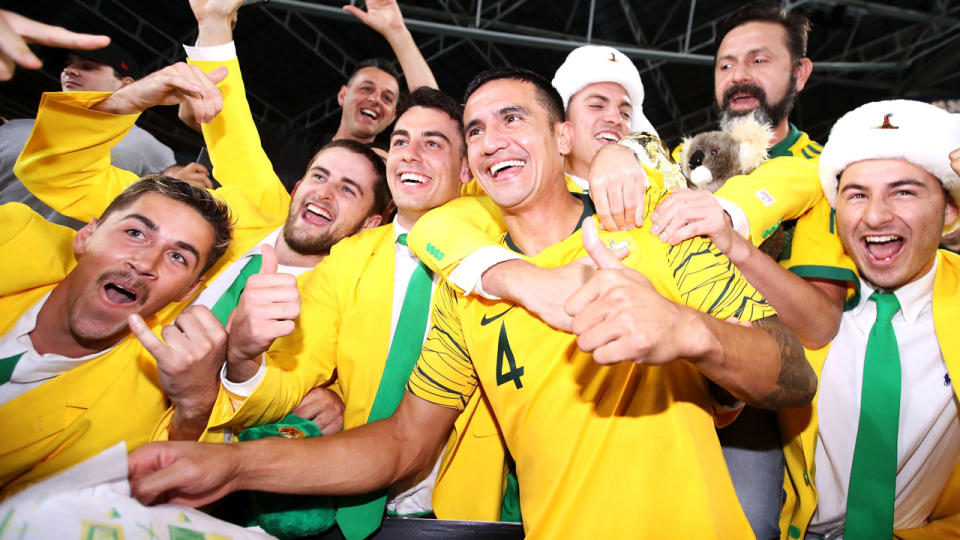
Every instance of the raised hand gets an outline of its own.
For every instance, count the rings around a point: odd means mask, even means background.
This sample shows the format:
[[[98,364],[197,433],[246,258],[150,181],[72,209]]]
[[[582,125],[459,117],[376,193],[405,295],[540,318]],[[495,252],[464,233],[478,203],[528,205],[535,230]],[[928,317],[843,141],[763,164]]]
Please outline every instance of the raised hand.
[[[184,310],[171,325],[164,327],[161,332],[162,339],[155,335],[138,314],[131,314],[128,321],[131,331],[156,360],[159,378],[165,393],[175,407],[173,424],[170,435],[171,439],[196,439],[205,428],[209,414],[219,392],[219,373],[225,358],[227,335],[225,329],[207,307],[194,305]]]
[[[357,7],[352,5],[346,5],[342,8],[356,17],[365,24],[382,35],[386,36],[394,32],[404,31],[405,27],[402,14],[396,1],[394,0],[366,0],[367,11],[364,11]]]
[[[110,37],[103,35],[94,35],[71,32],[61,27],[41,23],[7,10],[0,10],[0,81],[9,80],[13,75],[16,64],[28,69],[39,69],[43,63],[32,53],[27,44],[35,43],[52,47],[86,50],[103,48],[110,43]]]
[[[148,108],[158,105],[173,105],[185,102],[189,103],[193,112],[194,120],[200,123],[209,123],[222,109],[222,96],[216,85],[226,77],[228,70],[223,66],[207,74],[198,67],[180,62],[166,67],[132,83],[116,91],[106,99],[93,107],[93,109],[114,114],[138,114]]]
[[[288,335],[295,329],[295,322],[300,312],[300,300],[296,277],[290,274],[277,273],[278,261],[273,246],[261,245],[262,262],[260,272],[249,277],[239,302],[228,320],[228,345],[227,360],[228,380],[235,382],[244,382],[256,373],[260,364],[259,358],[277,338]]]

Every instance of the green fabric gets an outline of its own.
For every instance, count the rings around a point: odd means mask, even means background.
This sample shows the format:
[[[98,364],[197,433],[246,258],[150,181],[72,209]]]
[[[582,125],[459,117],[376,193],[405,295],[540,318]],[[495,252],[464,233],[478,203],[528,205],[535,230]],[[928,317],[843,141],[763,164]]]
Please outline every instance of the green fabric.
[[[333,526],[335,512],[331,498],[326,496],[289,495],[249,491],[252,518],[250,525],[260,525],[267,533],[282,539],[317,535]],[[268,437],[301,438],[310,438],[322,436],[320,429],[312,421],[290,414],[278,423],[264,425],[244,429],[238,437],[239,441],[257,440]]]
[[[397,408],[403,396],[405,387],[422,348],[429,313],[432,284],[432,274],[422,262],[418,262],[407,288],[381,380],[368,417],[368,423],[389,417]],[[380,527],[386,504],[386,490],[339,499],[336,520],[344,537],[348,540],[354,540],[366,538]],[[396,242],[406,246],[406,234],[400,234]]]
[[[500,521],[505,522],[522,523],[522,519],[519,498],[519,488],[515,470],[511,462],[511,468],[507,476],[506,487],[504,495],[502,500],[500,514]]]
[[[254,254],[242,269],[239,275],[218,300],[211,310],[211,311],[222,324],[226,325],[230,314],[236,307],[247,281],[250,276],[257,273],[261,269],[262,257],[260,254]]]
[[[0,359],[0,384],[3,384],[9,381],[17,363],[24,353],[23,352],[6,358]]]
[[[896,481],[898,428],[900,407],[901,371],[897,341],[891,322],[893,316],[901,308],[897,299],[893,293],[884,294],[874,292],[869,299],[877,303],[877,318],[870,332],[865,355],[861,400],[861,409],[848,493],[844,538],[848,540],[862,540],[892,537]]]
[[[786,156],[794,156],[790,149],[797,141],[801,137],[802,133],[794,124],[788,122],[789,131],[785,138],[768,150],[768,154],[770,158]]]

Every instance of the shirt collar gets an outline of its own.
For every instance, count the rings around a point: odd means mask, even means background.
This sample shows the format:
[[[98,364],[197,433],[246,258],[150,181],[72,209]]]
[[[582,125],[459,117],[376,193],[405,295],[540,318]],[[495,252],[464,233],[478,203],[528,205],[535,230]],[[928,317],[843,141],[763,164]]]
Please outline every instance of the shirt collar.
[[[583,190],[587,194],[589,191],[589,184],[588,180],[570,173],[565,173],[567,177]]]
[[[791,156],[790,148],[795,144],[802,134],[798,128],[793,124],[788,122],[789,131],[785,138],[768,150],[768,153],[771,158],[785,156]]]
[[[939,261],[939,254],[938,254],[931,269],[921,277],[893,291],[901,307],[900,311],[907,324],[914,324],[926,306],[932,303],[933,288],[936,271]],[[873,286],[861,278],[861,293],[859,305],[853,310],[855,316],[860,314],[869,300],[870,295],[876,290]]]

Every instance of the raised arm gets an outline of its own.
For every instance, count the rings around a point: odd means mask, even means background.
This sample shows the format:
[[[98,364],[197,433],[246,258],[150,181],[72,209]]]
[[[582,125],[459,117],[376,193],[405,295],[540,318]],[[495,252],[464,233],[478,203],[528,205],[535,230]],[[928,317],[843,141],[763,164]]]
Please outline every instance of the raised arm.
[[[365,493],[387,486],[427,466],[447,437],[459,411],[435,405],[407,393],[394,415],[389,418],[327,437],[302,440],[271,438],[231,445],[213,445],[197,443],[156,443],[137,450],[128,458],[132,495],[145,504],[172,503],[201,506],[237,490],[255,490],[281,493],[342,495]]]
[[[98,217],[111,201],[128,185],[137,179],[137,174],[111,166],[110,151],[126,134],[142,111],[154,105],[175,104],[184,100],[195,101],[200,121],[207,121],[219,111],[220,94],[214,84],[225,76],[226,69],[219,70],[206,75],[196,69],[181,63],[161,69],[111,94],[94,92],[47,93],[43,95],[32,134],[14,168],[15,173],[33,194],[60,213],[84,221]]]
[[[342,7],[365,24],[382,35],[390,45],[399,62],[410,92],[424,85],[437,90],[438,87],[432,71],[420,51],[403,21],[403,17],[396,0],[369,0],[365,3],[368,10],[364,11],[353,5],[346,5]]]
[[[239,190],[266,214],[285,217],[289,207],[290,198],[262,147],[259,135],[250,110],[238,61],[232,45],[232,27],[241,0],[192,0],[190,4],[199,24],[198,47],[210,47],[227,44],[227,51],[217,50],[207,59],[193,58],[202,50],[193,48],[188,62],[208,73],[225,66],[229,72],[227,78],[218,86],[223,96],[223,111],[212,122],[201,126],[213,167],[212,175],[226,188]]]

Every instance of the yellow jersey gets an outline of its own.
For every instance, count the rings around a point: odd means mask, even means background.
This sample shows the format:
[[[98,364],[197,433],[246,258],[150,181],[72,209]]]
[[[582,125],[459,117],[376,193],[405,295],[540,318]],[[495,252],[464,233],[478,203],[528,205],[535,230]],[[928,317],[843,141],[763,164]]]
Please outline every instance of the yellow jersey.
[[[516,465],[524,526],[530,538],[751,538],[752,533],[737,500],[716,438],[713,403],[704,376],[683,359],[664,366],[648,366],[625,362],[604,367],[576,347],[577,335],[555,330],[518,305],[459,295],[450,285],[437,292],[430,332],[407,389],[422,399],[448,408],[463,409],[479,385],[487,396]],[[629,243],[626,265],[643,273],[664,297],[721,318],[760,319],[775,312],[707,238],[693,238],[674,247],[661,242],[645,228],[600,234],[605,242]],[[579,227],[574,234],[531,258],[538,265],[555,267],[585,256]],[[650,189],[646,203],[649,211],[666,196],[666,191]],[[509,235],[501,236],[501,245],[511,246]]]

